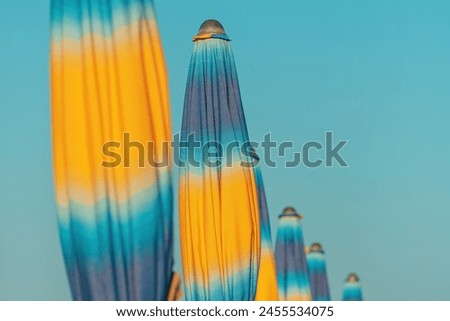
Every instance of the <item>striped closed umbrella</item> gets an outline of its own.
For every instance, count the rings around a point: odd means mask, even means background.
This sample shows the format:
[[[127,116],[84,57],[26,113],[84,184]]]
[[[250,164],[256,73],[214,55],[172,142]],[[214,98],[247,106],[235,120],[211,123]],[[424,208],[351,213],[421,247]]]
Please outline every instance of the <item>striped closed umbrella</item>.
[[[307,264],[311,290],[312,300],[315,301],[330,301],[330,293],[326,266],[325,255],[321,243],[313,243],[307,252]]]
[[[167,73],[152,0],[105,1],[51,0],[51,85],[54,176],[61,243],[73,298],[79,300],[168,300],[172,279],[177,279],[172,270],[172,209],[171,156],[162,143],[171,141],[171,133]],[[148,142],[153,143],[152,159],[163,166],[151,166],[142,160],[147,153],[144,149]]]
[[[361,287],[360,280],[357,274],[353,273],[350,273],[346,279],[343,290],[343,301],[361,301],[363,300],[362,291]]]
[[[276,242],[275,255],[277,271],[278,287],[280,300],[289,301],[307,301],[311,300],[311,294],[307,266],[301,221],[302,217],[293,207],[287,207],[279,217],[279,223]]]
[[[180,236],[186,300],[236,300],[277,299],[274,259],[270,244],[270,232],[267,209],[261,175],[258,168],[254,167],[258,157],[249,145],[244,153],[239,149],[249,141],[240,93],[237,73],[229,38],[220,23],[215,20],[208,20],[203,23],[194,39],[194,46],[187,81],[181,137],[181,141],[185,143],[190,141],[187,148],[180,148],[179,194]],[[215,159],[204,159],[212,151]]]

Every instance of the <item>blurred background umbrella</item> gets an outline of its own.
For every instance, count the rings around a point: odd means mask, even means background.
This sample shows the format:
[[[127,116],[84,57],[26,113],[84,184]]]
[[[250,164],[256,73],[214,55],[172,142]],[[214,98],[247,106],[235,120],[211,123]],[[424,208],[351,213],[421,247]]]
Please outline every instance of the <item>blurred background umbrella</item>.
[[[362,295],[362,291],[359,278],[357,274],[353,273],[350,273],[347,278],[344,285],[343,294],[343,301],[362,301],[363,299]]]
[[[172,270],[172,193],[170,155],[161,143],[171,141],[171,132],[166,67],[151,0],[103,1],[51,0],[51,87],[54,172],[60,234],[65,262],[73,298],[78,300],[168,300],[171,279],[178,280]],[[167,161],[168,166],[150,166],[144,163],[144,144],[154,142],[153,159],[158,162]],[[174,290],[173,299],[180,291]]]
[[[180,157],[179,197],[180,215],[180,236],[186,300],[252,300],[256,298],[277,299],[276,279],[273,255],[270,246],[270,233],[267,210],[260,172],[254,166],[259,159],[250,145],[243,154],[239,148],[249,140],[241,99],[237,73],[229,39],[220,23],[215,20],[207,20],[202,25],[194,41],[194,46],[187,81],[181,137],[182,142],[195,141],[200,146],[210,147],[209,151],[213,151],[215,155],[214,159],[204,157],[209,153],[189,143],[189,148],[181,148]]]
[[[306,254],[309,278],[312,298],[313,301],[330,301],[330,293],[328,280],[326,266],[325,257],[323,249],[320,243],[313,243],[307,251],[307,256]]]
[[[295,209],[291,207],[287,207],[279,217],[279,224],[277,234],[275,252],[278,286],[280,300],[289,301],[294,301],[298,300],[305,301],[311,300],[311,294],[305,254],[305,248],[301,223],[302,216],[297,213]]]

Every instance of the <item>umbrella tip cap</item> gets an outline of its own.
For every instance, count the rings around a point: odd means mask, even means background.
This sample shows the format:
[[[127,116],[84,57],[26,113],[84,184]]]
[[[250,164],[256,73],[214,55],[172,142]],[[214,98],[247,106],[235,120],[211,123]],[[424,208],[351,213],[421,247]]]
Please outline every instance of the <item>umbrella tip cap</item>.
[[[360,281],[359,276],[355,273],[351,273],[347,276],[346,281],[350,283],[356,283]]]
[[[298,213],[294,207],[289,206],[285,208],[284,207],[282,214],[281,213],[280,217],[287,216],[294,216],[300,218],[298,219],[302,219],[304,217],[299,213]]]
[[[311,252],[322,252],[323,250],[322,244],[318,242],[313,242],[315,243],[311,244],[310,248]]]
[[[209,19],[205,21],[204,21],[200,27],[198,33],[198,35],[211,34],[225,34],[225,32],[224,28],[220,22],[214,19]]]

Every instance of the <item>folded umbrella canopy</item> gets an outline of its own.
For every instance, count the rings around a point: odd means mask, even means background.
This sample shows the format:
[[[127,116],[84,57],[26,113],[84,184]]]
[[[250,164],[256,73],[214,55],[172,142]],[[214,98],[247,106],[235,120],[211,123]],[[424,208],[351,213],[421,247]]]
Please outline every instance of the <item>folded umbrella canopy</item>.
[[[105,1],[51,0],[51,87],[54,173],[60,235],[66,267],[73,296],[77,300],[167,300],[170,287],[173,299],[179,296],[178,286],[171,285],[171,279],[178,280],[172,269],[172,195],[170,154],[162,143],[171,141],[168,89],[165,62],[151,0]],[[145,164],[144,157],[147,153],[144,149],[148,141],[154,144],[148,155],[161,166]]]
[[[258,278],[257,291],[255,300],[262,301],[266,301],[270,300],[274,301],[279,299],[276,275],[276,268],[272,244],[270,223],[268,209],[261,172],[259,167],[254,167],[258,192],[258,199],[260,215],[261,246],[261,257]],[[259,162],[259,157],[256,158]]]
[[[179,192],[180,236],[186,300],[251,300],[258,299],[277,300],[275,265],[270,243],[270,230],[265,195],[259,168],[254,166],[258,161],[257,155],[248,143],[249,139],[241,99],[237,73],[229,39],[220,23],[215,20],[207,20],[202,25],[194,41],[194,47],[189,70],[186,90],[181,137],[181,143],[192,142],[180,151]],[[214,153],[214,159],[207,157],[210,151]],[[241,149],[243,145],[247,147],[242,153]]]
[[[311,300],[311,295],[307,267],[301,222],[302,216],[297,213],[295,209],[291,207],[287,207],[279,217],[279,224],[277,234],[275,252],[275,256],[277,272],[278,288],[280,300],[287,301],[307,301]]]
[[[326,267],[325,257],[323,249],[320,243],[313,243],[307,252],[306,256],[311,292],[313,302],[314,301],[330,301],[330,293]]]
[[[361,285],[360,284],[358,275],[354,273],[350,273],[348,276],[344,285],[343,294],[343,301],[363,301]]]

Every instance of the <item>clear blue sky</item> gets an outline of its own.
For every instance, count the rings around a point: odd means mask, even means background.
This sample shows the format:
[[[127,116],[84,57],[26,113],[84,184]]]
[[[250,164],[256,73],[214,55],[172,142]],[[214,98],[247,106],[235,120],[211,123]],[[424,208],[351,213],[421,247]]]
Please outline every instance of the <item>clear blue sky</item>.
[[[268,130],[276,140],[293,140],[297,147],[314,138],[323,141],[325,131],[332,130],[336,138],[350,140],[342,153],[351,167],[307,169],[263,168],[274,233],[277,225],[277,216],[285,205],[293,205],[303,213],[306,242],[321,241],[325,247],[333,298],[340,299],[342,283],[347,273],[353,271],[360,273],[366,300],[450,300],[450,232],[450,143],[450,18],[450,2],[445,0],[351,1],[213,1],[155,0],[170,76],[173,125],[175,132],[180,129],[185,82],[192,46],[191,39],[204,19],[215,18],[222,22],[231,38],[240,78],[245,110],[251,138],[259,141]],[[52,180],[48,73],[49,1],[2,1],[0,8],[0,242],[0,299],[70,299],[58,240]]]

